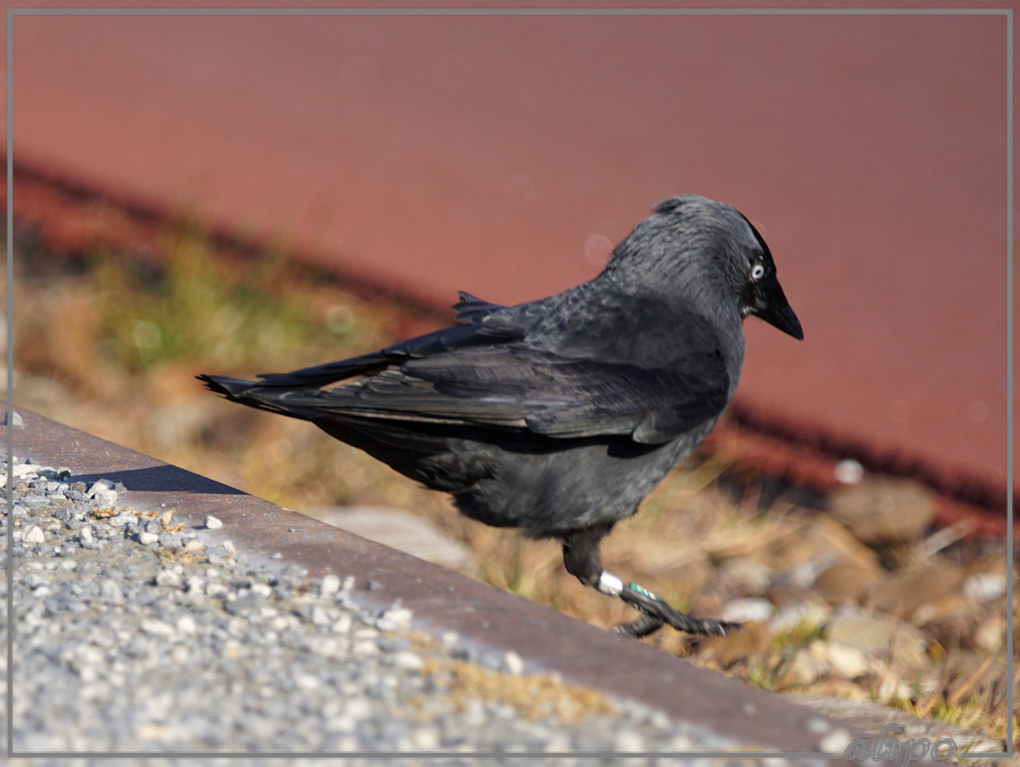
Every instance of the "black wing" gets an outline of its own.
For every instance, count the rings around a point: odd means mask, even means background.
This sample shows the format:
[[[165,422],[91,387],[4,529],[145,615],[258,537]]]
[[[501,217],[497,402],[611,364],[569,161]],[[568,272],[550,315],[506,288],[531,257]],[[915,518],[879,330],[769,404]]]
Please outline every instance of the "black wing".
[[[283,374],[263,375],[258,383],[202,376],[212,389],[251,406],[315,421],[356,419],[360,422],[438,423],[486,428],[525,430],[555,438],[578,438],[602,435],[630,435],[636,442],[659,445],[720,414],[728,402],[731,381],[712,335],[686,322],[679,324],[698,338],[678,357],[649,365],[621,361],[596,341],[603,334],[589,326],[585,344],[557,352],[531,346],[525,341],[526,330],[501,312],[503,308],[463,293],[457,307],[460,324],[397,344],[375,353]]]
[[[695,426],[719,415],[728,401],[729,380],[721,358],[715,354],[690,355],[683,368],[653,369],[624,364],[569,358],[513,343],[454,351],[408,360],[370,377],[331,389],[299,389],[273,393],[275,377],[257,387],[278,407],[302,412],[305,417],[438,423],[505,429],[525,429],[554,438],[575,438],[609,434],[630,435],[637,442],[655,444],[666,442]]]

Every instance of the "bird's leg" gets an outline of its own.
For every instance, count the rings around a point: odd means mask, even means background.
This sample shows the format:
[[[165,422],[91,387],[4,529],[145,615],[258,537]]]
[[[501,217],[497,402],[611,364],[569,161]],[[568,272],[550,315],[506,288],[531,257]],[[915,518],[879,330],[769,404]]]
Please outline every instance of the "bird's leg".
[[[609,527],[604,526],[572,534],[563,539],[564,564],[567,570],[582,582],[609,596],[617,597],[645,614],[635,621],[615,627],[615,631],[629,636],[642,637],[652,633],[666,623],[679,630],[693,634],[725,636],[730,630],[740,630],[739,624],[691,617],[672,608],[657,595],[634,583],[626,584],[617,576],[601,568],[599,547],[601,538],[608,532]]]

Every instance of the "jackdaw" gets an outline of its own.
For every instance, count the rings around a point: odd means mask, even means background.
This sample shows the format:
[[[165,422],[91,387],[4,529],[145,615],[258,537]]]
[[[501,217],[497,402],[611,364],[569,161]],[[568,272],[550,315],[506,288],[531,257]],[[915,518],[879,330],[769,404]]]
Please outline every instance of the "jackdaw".
[[[425,486],[450,493],[462,514],[492,526],[520,528],[528,537],[560,539],[566,570],[585,583],[640,610],[641,618],[616,630],[641,637],[667,624],[690,633],[724,635],[737,624],[686,616],[646,589],[601,569],[599,543],[616,522],[633,514],[651,489],[710,432],[735,392],[744,356],[743,318],[753,314],[799,340],[804,338],[800,322],[784,296],[768,246],[747,218],[732,207],[694,194],[666,199],[615,248],[605,269],[590,281],[556,295],[513,306],[497,305],[461,292],[454,325],[365,355],[282,374],[263,374],[257,382],[210,375],[199,376],[209,389],[243,405],[310,421],[335,438],[359,448]]]

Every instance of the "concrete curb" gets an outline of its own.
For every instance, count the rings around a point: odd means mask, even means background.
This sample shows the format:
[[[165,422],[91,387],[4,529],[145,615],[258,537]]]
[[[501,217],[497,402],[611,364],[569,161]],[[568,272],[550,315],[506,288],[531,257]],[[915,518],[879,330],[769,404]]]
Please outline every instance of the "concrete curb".
[[[22,424],[13,431],[14,454],[37,462],[70,469],[73,481],[90,482],[105,476],[127,487],[118,500],[139,510],[175,510],[174,520],[199,528],[210,513],[224,521],[224,529],[207,533],[212,539],[229,537],[237,549],[255,562],[274,559],[306,567],[311,578],[329,573],[356,578],[356,600],[366,609],[383,610],[398,600],[413,612],[412,627],[438,638],[452,630],[479,656],[501,661],[511,651],[523,660],[523,673],[557,673],[565,683],[596,689],[619,700],[632,700],[660,710],[674,720],[692,723],[755,752],[770,751],[841,763],[825,756],[823,744],[835,744],[842,728],[845,741],[866,736],[782,698],[699,668],[690,663],[405,554],[329,526],[227,486],[21,409]],[[376,588],[362,588],[371,580]]]

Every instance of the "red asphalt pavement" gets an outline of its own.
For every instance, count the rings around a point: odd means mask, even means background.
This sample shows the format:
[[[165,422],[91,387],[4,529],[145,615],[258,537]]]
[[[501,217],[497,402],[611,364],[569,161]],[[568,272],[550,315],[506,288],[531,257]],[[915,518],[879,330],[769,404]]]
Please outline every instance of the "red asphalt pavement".
[[[14,16],[13,21],[13,157],[167,208],[192,210],[220,225],[316,253],[352,273],[388,283],[436,303],[452,303],[457,287],[498,302],[518,302],[561,290],[596,274],[610,249],[660,198],[694,191],[735,205],[760,227],[774,254],[783,285],[806,330],[801,344],[757,321],[747,322],[748,354],[738,396],[746,406],[808,431],[815,429],[1005,488],[1006,472],[1006,95],[1006,17],[1002,14],[922,16],[290,16]]]

